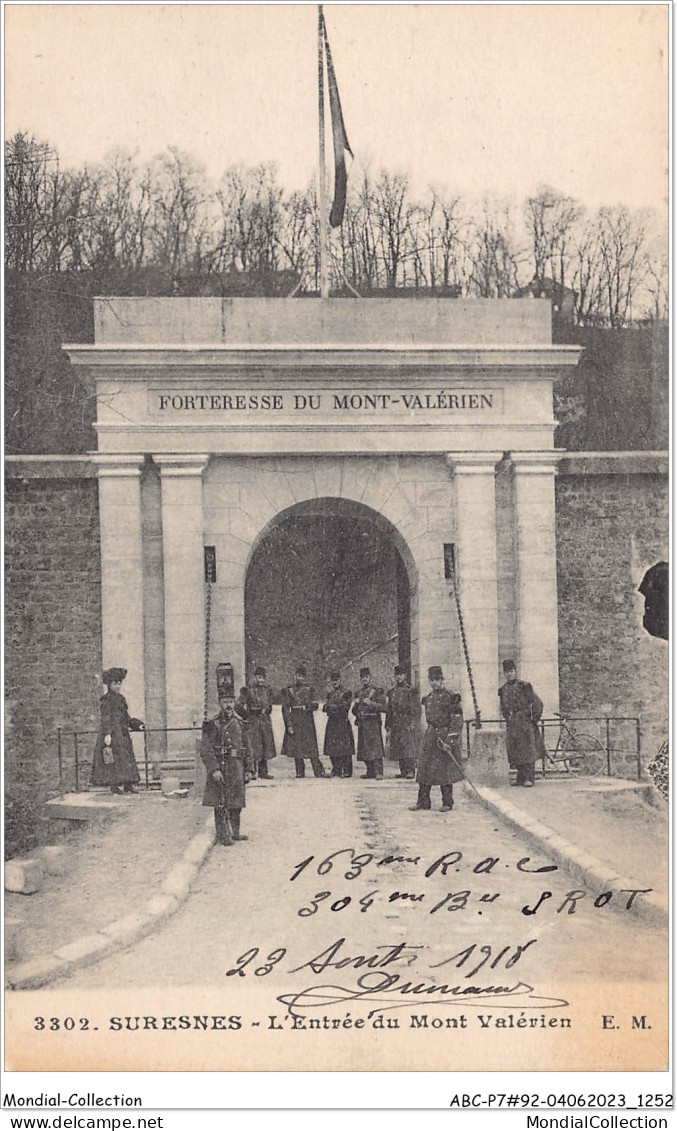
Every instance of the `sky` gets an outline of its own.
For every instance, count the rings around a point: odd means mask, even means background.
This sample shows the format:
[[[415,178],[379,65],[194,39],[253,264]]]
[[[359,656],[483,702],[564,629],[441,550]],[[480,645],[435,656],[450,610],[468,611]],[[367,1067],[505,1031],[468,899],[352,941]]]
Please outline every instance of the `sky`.
[[[668,89],[668,6],[664,4],[464,5],[432,4],[325,4],[325,13],[350,144],[359,162],[408,174],[417,193],[433,183],[477,198],[488,192],[520,199],[544,182],[593,206],[622,204],[663,210],[667,188]],[[171,145],[193,154],[216,182],[228,165],[274,161],[286,188],[305,188],[317,167],[317,79],[316,6],[308,4],[9,4],[5,6],[5,137],[21,129],[55,145],[64,167],[98,163],[115,147],[134,150],[145,160]]]

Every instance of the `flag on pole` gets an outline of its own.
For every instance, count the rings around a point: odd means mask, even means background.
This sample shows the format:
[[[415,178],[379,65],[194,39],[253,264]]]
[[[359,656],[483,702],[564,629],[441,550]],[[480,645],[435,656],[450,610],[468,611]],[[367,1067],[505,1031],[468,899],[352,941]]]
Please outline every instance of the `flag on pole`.
[[[327,77],[333,140],[335,181],[334,186],[334,196],[329,221],[332,228],[339,227],[343,220],[346,201],[347,180],[346,153],[353,157],[345,127],[338,88],[324,17],[321,14],[327,71]]]

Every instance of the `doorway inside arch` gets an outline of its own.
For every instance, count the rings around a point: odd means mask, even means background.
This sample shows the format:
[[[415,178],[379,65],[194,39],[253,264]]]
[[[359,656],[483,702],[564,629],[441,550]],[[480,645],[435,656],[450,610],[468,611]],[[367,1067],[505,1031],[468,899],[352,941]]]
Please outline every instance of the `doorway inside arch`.
[[[386,688],[393,683],[393,665],[403,663],[415,680],[417,673],[412,667],[412,625],[414,621],[412,576],[384,520],[364,506],[342,500],[320,500],[291,508],[275,518],[252,553],[245,584],[245,649],[248,676],[258,663],[266,666],[269,684],[277,690],[292,681],[295,665],[301,661],[307,665],[309,681],[319,690],[325,688],[330,670],[339,669],[345,686],[355,689],[359,684],[359,669],[369,666],[375,683]]]

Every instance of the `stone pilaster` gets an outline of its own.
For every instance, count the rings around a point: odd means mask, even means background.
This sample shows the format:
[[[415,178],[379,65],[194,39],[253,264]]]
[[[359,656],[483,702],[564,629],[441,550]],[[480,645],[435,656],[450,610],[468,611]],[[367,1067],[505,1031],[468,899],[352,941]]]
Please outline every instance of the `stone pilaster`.
[[[485,720],[498,718],[497,688],[498,672],[498,608],[495,479],[496,466],[503,456],[500,451],[447,453],[447,462],[453,473],[456,497],[456,558],[461,608],[480,713]],[[466,717],[472,717],[472,701],[464,660],[463,665],[463,701]]]
[[[511,452],[511,461],[514,483],[517,583],[517,628],[519,677],[531,682],[544,703],[544,715],[550,716],[559,709],[557,566],[556,561],[555,487],[555,473],[560,454],[554,450]]]
[[[202,719],[204,694],[205,634],[202,476],[209,457],[203,454],[155,454],[153,458],[160,471],[161,484],[164,587],[166,698],[167,728],[189,727]],[[174,748],[186,745],[186,735],[171,739],[169,745]]]
[[[98,473],[101,550],[102,622],[102,660],[104,667],[120,666],[129,670],[123,689],[131,715],[145,718],[143,571],[140,480],[144,457],[138,454],[97,454],[92,457]]]

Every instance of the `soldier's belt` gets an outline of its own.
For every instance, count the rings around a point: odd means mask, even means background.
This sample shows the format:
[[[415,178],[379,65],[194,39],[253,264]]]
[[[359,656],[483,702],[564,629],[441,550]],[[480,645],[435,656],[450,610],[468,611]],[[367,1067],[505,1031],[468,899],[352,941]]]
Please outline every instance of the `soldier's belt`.
[[[300,705],[296,706],[293,706],[289,709],[293,712],[305,711],[309,708],[308,707],[304,705]]]

